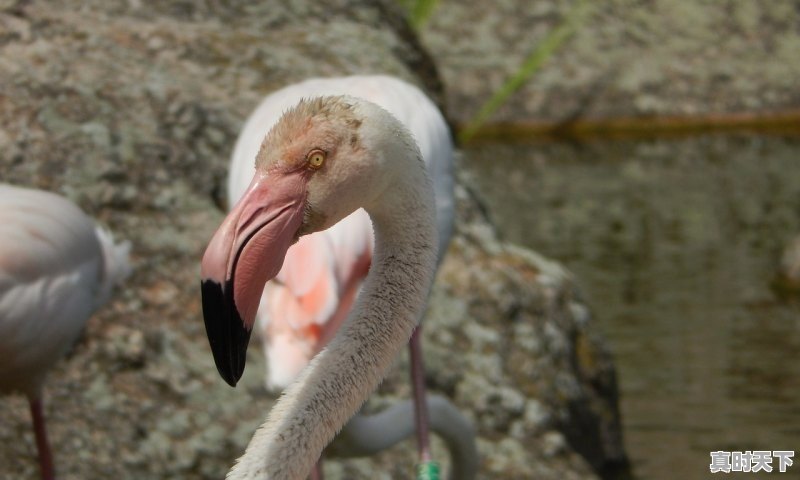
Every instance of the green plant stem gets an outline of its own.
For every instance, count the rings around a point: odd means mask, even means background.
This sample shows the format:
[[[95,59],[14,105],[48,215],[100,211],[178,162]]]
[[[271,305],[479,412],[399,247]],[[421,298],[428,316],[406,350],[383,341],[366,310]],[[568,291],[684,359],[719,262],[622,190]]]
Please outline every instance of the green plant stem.
[[[460,133],[458,138],[463,142],[467,142],[495,111],[505,103],[509,97],[521,87],[555,52],[559,47],[575,33],[582,20],[589,4],[586,0],[579,0],[567,14],[563,22],[542,41],[513,76],[486,102],[482,105],[478,112]]]
[[[430,17],[437,5],[438,1],[436,0],[401,0],[401,4],[404,6],[408,13],[410,23],[415,30],[419,30]]]

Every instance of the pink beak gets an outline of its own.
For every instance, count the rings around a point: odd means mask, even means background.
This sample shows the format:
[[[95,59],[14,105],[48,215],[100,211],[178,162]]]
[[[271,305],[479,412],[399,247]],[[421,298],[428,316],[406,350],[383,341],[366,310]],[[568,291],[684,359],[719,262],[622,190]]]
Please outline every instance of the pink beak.
[[[302,223],[306,196],[306,170],[288,172],[257,173],[244,195],[225,219],[210,241],[201,263],[201,287],[204,318],[208,337],[218,371],[228,384],[234,387],[242,375],[245,365],[247,348],[260,299],[266,283],[277,275],[282,266],[287,250],[295,240]]]

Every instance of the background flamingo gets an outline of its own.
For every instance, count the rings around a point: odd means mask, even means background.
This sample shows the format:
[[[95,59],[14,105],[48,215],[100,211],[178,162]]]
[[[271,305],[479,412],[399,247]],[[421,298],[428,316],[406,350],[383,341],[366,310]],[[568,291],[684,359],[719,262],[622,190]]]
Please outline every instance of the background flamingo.
[[[52,456],[46,432],[42,403],[42,385],[46,373],[76,340],[89,316],[109,299],[113,286],[119,284],[130,272],[128,261],[129,244],[115,245],[110,235],[99,227],[74,204],[52,193],[0,184],[0,359],[0,393],[21,392],[28,396],[43,479],[53,479],[55,475]]]
[[[244,366],[244,355],[264,285],[277,275],[289,246],[304,234],[326,229],[363,206],[372,219],[375,232],[375,250],[371,269],[348,322],[344,323],[328,346],[314,358],[282,396],[228,477],[233,478],[301,478],[307,474],[323,449],[379,383],[401,347],[408,341],[423,311],[437,262],[436,208],[431,181],[414,138],[397,119],[375,104],[355,97],[329,96],[303,101],[283,115],[266,137],[256,158],[256,173],[249,187],[213,237],[202,260],[202,290],[205,322],[218,370],[229,383],[236,383]]]
[[[364,210],[358,210],[329,229],[303,237],[288,250],[283,266],[275,280],[267,283],[258,313],[258,322],[267,359],[266,385],[273,390],[283,390],[333,336],[349,312],[356,294],[368,272],[373,252],[373,231],[371,221]],[[309,80],[280,90],[266,97],[246,123],[233,154],[228,187],[230,206],[237,202],[255,174],[254,162],[264,136],[278,120],[283,112],[305,97],[327,94],[347,94],[368,99],[386,109],[407,126],[416,139],[427,165],[436,172],[434,188],[438,201],[437,223],[440,234],[440,260],[448,243],[453,221],[452,196],[452,145],[449,132],[439,111],[417,88],[393,78],[382,76],[352,76],[341,78]],[[345,456],[367,455],[393,445],[413,433],[413,412],[410,403],[403,403],[371,417],[357,416],[345,428],[336,453]],[[433,411],[430,419],[433,429],[445,439],[453,457],[453,478],[468,479],[473,477],[478,462],[471,425],[446,398],[432,395],[422,407],[429,406]],[[418,349],[411,357],[421,378],[421,358]],[[421,460],[427,461],[427,437],[421,440]]]

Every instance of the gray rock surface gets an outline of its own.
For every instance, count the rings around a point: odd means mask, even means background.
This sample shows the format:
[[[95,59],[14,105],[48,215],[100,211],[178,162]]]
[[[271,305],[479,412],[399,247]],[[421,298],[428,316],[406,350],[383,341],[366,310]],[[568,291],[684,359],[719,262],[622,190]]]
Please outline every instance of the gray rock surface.
[[[244,378],[235,391],[218,378],[205,337],[198,294],[199,260],[208,238],[224,216],[219,207],[228,156],[241,122],[264,93],[281,85],[311,75],[375,72],[391,73],[436,89],[434,72],[391,1],[270,2],[253,6],[246,2],[2,1],[0,10],[0,178],[5,182],[53,190],[66,195],[133,245],[134,276],[105,309],[89,321],[84,337],[50,375],[46,388],[46,411],[60,479],[219,479],[242,450],[273,401],[262,386],[263,357],[258,348],[251,348]],[[452,398],[478,425],[483,478],[595,479],[591,467],[622,460],[613,368],[608,354],[592,333],[590,316],[562,268],[532,253],[501,243],[464,188],[460,188],[459,232],[440,273],[428,317],[426,343],[431,387]],[[22,397],[0,398],[0,479],[35,478],[37,465],[26,404]],[[372,459],[326,462],[328,478],[408,478],[415,460],[412,441]],[[368,406],[373,409],[410,394],[403,358]],[[437,456],[444,457],[442,444],[436,443]]]
[[[538,120],[564,120],[579,116],[597,117],[653,115],[687,115],[800,108],[800,91],[796,88],[800,72],[800,31],[797,20],[800,13],[800,1],[755,0],[743,2],[700,2],[693,0],[613,0],[598,2],[588,0],[590,12],[576,34],[492,119],[501,121]],[[441,1],[422,31],[422,39],[437,61],[448,91],[447,99],[453,118],[462,122],[472,118],[479,106],[511,76],[576,2],[572,0],[469,2]]]

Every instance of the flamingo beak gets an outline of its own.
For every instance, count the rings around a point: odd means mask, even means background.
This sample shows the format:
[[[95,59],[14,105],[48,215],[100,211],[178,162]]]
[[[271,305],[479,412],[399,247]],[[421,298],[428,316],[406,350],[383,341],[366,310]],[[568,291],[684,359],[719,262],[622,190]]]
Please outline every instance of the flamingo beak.
[[[210,241],[201,262],[201,291],[205,326],[217,369],[224,380],[234,387],[243,373],[246,360],[246,352],[261,296],[266,282],[275,277],[281,269],[287,250],[295,240],[302,224],[306,194],[306,179],[302,171],[261,174],[257,173],[246,192],[222,223]]]

